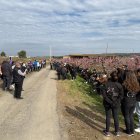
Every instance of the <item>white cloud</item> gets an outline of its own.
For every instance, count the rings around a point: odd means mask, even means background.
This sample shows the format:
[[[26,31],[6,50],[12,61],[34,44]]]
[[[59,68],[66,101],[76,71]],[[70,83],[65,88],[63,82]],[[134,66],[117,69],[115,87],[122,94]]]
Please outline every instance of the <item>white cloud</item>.
[[[4,0],[0,0],[0,48],[9,50],[10,42],[14,48],[15,45],[15,51],[16,53],[17,46],[22,48],[25,46],[22,44],[26,44],[26,49],[30,48],[30,53],[35,50],[41,49],[41,47],[36,47],[40,45],[43,46],[42,49],[46,46],[46,48],[51,45],[55,48],[59,47],[59,54],[73,53],[78,52],[85,53],[84,49],[85,50],[90,53],[92,48],[94,49],[94,46],[99,47],[105,44],[110,41],[112,45],[117,51],[117,47],[121,47],[126,46],[131,47],[130,44],[135,44],[134,48],[140,45],[139,37],[140,39],[140,15],[139,17],[140,9],[140,1],[138,0],[87,0],[12,0],[8,1]],[[103,51],[98,49],[98,53]],[[79,48],[83,47],[82,52]],[[136,51],[140,51],[138,48]],[[34,54],[37,55],[42,55],[40,54]],[[136,41],[138,43],[133,43]],[[126,40],[128,40],[128,44]]]

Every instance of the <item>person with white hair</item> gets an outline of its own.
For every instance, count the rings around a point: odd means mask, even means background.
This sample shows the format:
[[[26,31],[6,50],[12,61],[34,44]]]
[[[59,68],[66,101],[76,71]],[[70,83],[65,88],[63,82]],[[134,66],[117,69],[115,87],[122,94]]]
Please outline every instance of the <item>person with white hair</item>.
[[[15,85],[15,90],[14,97],[18,99],[22,99],[21,94],[23,81],[23,77],[26,75],[27,69],[23,72],[22,72],[21,68],[21,64],[18,62],[16,62],[15,67],[13,71],[13,82]]]

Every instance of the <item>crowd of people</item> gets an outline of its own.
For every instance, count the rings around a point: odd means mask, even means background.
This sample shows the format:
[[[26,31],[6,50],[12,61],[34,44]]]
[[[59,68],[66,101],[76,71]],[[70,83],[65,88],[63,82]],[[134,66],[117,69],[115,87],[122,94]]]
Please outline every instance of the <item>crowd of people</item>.
[[[75,66],[74,65],[70,65],[65,63],[64,64],[56,61],[52,63],[51,61],[50,65],[51,71],[53,69],[57,71],[58,80],[62,79],[63,80],[67,79],[68,77],[68,73],[70,73],[72,81],[73,80],[75,80],[77,75],[77,70]]]
[[[126,64],[124,65],[120,65],[119,67],[115,67],[109,72],[103,67],[102,71],[98,71],[96,68],[96,64],[95,66],[94,64],[92,70],[86,67],[87,68],[83,67],[77,64],[81,63],[79,58],[78,61],[71,62],[67,62],[60,60],[53,60],[50,64],[50,69],[56,70],[57,72],[58,80],[62,79],[63,80],[68,79],[75,80],[77,76],[78,75],[85,79],[85,83],[93,85],[92,86],[94,91],[102,97],[103,101],[103,106],[105,111],[106,123],[106,127],[104,131],[103,129],[103,133],[107,136],[110,136],[110,130],[111,112],[114,120],[114,124],[115,134],[116,136],[120,136],[119,127],[119,112],[120,108],[123,115],[126,129],[123,131],[129,136],[133,136],[135,131],[136,132],[140,132],[140,69],[135,67],[133,70],[129,68]],[[19,62],[3,61],[1,65],[0,72],[1,79],[3,80],[3,85],[2,89],[5,91],[11,91],[11,85],[15,84],[14,85],[15,90],[14,95],[15,99],[22,99],[21,94],[22,89],[23,91],[23,82],[26,74],[34,71],[38,71],[42,68],[46,66],[46,60],[39,61],[35,60],[34,61],[30,61],[25,63],[23,62]],[[139,122],[138,122],[136,130],[134,127],[134,113],[137,113]]]
[[[86,83],[88,83],[92,85],[94,91],[100,95],[103,99],[103,106],[105,111],[106,119],[106,127],[104,131],[103,129],[103,133],[107,136],[110,136],[110,127],[111,113],[112,113],[114,121],[114,125],[115,133],[116,136],[120,136],[119,127],[119,111],[121,108],[122,115],[123,115],[126,128],[124,131],[129,136],[133,136],[135,131],[136,132],[140,132],[140,69],[138,68],[134,70],[130,69],[129,69],[127,65],[122,65],[119,67],[114,68],[111,72],[108,73],[105,68],[102,72],[97,71],[96,69],[96,65],[93,65],[94,68],[92,70],[87,68],[83,68],[78,65],[75,65],[78,63],[72,61],[71,63],[66,63],[65,61],[59,60],[55,60],[50,63],[50,68],[55,70],[57,71],[58,79],[63,79],[61,80],[69,79],[69,75],[71,75],[72,80],[76,79],[77,74],[84,78]],[[134,129],[134,113],[137,113],[139,122],[138,121],[137,127],[138,128]]]
[[[21,93],[23,90],[23,82],[26,74],[28,74],[34,71],[38,71],[42,68],[46,66],[46,60],[36,61],[38,60],[31,61],[24,63],[26,62],[16,62],[9,60],[11,61],[7,60],[4,60],[0,66],[0,76],[3,81],[3,83],[2,87],[3,91],[12,91],[14,87],[15,91],[14,89],[14,97],[17,99],[22,99],[21,94]]]

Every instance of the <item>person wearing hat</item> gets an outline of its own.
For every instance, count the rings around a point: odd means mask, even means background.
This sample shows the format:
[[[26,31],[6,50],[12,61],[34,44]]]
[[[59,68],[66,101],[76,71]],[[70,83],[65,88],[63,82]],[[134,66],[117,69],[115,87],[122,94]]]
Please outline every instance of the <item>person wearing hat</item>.
[[[16,62],[15,67],[13,71],[13,82],[15,85],[15,90],[14,97],[18,99],[22,99],[21,96],[22,86],[23,82],[23,78],[26,74],[27,70],[27,68],[23,73],[21,69],[21,64],[18,62]]]

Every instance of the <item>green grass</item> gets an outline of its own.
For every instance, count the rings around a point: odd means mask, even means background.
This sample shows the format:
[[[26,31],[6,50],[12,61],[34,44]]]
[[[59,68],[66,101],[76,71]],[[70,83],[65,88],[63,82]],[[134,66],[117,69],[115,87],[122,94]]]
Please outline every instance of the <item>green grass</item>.
[[[89,84],[86,84],[84,79],[79,76],[77,76],[77,79],[73,81],[69,80],[64,81],[64,83],[67,88],[67,90],[70,96],[75,97],[77,97],[83,101],[83,103],[89,107],[92,107],[92,109],[104,115],[104,108],[102,102],[102,97],[100,95],[93,91],[93,87]],[[120,109],[119,117],[120,123],[123,124],[124,124],[124,120]],[[138,121],[137,115],[135,115],[134,119],[136,124]]]
[[[78,98],[83,100],[83,102],[84,102],[91,106],[95,106],[95,109],[99,111],[99,112],[103,112],[102,98],[95,92],[93,90],[92,86],[90,84],[86,84],[84,79],[79,76],[77,76],[76,80],[73,81],[69,80],[65,81],[65,85],[67,85],[69,87],[67,91],[68,91],[70,95],[74,97],[76,96],[80,97]]]

